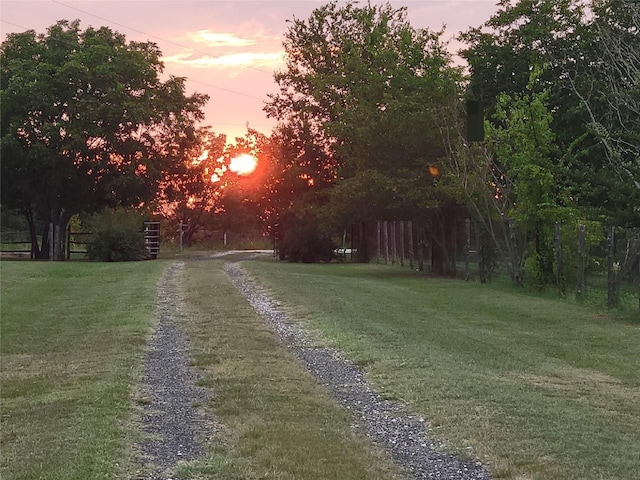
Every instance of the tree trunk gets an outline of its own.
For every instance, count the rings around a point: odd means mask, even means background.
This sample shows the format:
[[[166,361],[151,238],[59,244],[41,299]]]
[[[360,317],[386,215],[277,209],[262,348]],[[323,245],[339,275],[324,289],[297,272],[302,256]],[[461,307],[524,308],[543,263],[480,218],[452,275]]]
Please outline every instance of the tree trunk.
[[[523,282],[523,277],[521,256],[519,251],[515,227],[515,222],[512,218],[507,220],[508,230],[508,242],[510,253],[510,274],[513,285],[518,286],[522,286]]]
[[[618,306],[618,300],[617,277],[615,269],[615,230],[613,226],[609,226],[607,229],[607,270],[608,274],[607,279],[607,305],[610,309]]]
[[[358,263],[366,263],[369,261],[367,240],[366,231],[366,226],[365,222],[360,222],[359,225],[358,239],[357,258]]]
[[[444,246],[432,236],[431,244],[432,248],[431,263],[431,269],[433,273],[439,276],[444,276],[445,274]]]
[[[585,237],[585,225],[579,225],[578,242],[578,263],[576,285],[576,299],[579,301],[583,300],[585,291],[585,267],[586,263],[585,244],[586,246]]]
[[[45,223],[44,229],[42,235],[42,245],[38,245],[38,240],[37,227],[33,216],[33,212],[29,208],[29,210],[22,211],[28,223],[31,246],[31,258],[36,259],[49,259],[49,224]]]
[[[64,232],[66,232],[67,226],[72,216],[71,214],[64,212],[57,216],[57,222],[53,222],[53,260],[58,261],[65,261],[65,237]]]
[[[414,267],[414,249],[413,228],[413,224],[412,220],[409,220],[407,225],[408,229],[408,245],[409,265],[412,270]]]

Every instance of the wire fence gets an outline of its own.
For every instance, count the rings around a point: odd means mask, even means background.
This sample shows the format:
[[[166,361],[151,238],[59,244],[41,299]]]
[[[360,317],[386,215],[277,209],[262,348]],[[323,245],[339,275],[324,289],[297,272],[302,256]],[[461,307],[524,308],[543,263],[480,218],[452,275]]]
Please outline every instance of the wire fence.
[[[558,223],[542,226],[534,237],[512,221],[505,221],[488,229],[469,220],[455,223],[444,238],[429,231],[429,227],[410,221],[380,221],[368,233],[368,243],[375,245],[375,262],[386,264],[404,266],[429,273],[446,275],[472,281],[488,282],[505,280],[544,290],[555,290],[562,297],[573,295],[579,301],[640,311],[640,228],[606,227],[596,223],[582,224],[566,224]]]

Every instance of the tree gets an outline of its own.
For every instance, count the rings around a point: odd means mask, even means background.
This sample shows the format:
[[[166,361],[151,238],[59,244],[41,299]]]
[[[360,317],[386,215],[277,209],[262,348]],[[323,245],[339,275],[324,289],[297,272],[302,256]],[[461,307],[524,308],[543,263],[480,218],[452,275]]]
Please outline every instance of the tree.
[[[407,21],[405,8],[395,9],[388,5],[359,7],[350,2],[341,7],[332,2],[314,11],[307,21],[294,19],[286,36],[287,69],[275,76],[281,91],[272,97],[266,108],[269,115],[278,118],[283,125],[282,132],[289,138],[298,138],[299,154],[291,155],[303,161],[299,165],[312,171],[299,173],[298,178],[307,181],[316,195],[306,195],[342,228],[354,223],[397,217],[412,218],[440,205],[442,199],[436,192],[436,180],[432,174],[445,151],[433,126],[439,105],[457,100],[460,94],[461,72],[452,66],[451,59],[440,39],[443,32],[413,29]],[[321,193],[321,187],[331,187]]]
[[[495,125],[487,121],[487,147],[493,159],[493,165],[500,173],[493,176],[495,180],[493,195],[503,198],[503,203],[507,208],[499,213],[506,222],[515,221],[523,236],[520,247],[511,240],[508,248],[510,253],[509,260],[512,281],[517,285],[523,280],[521,271],[528,241],[533,241],[533,248],[529,255],[534,263],[530,269],[537,282],[543,285],[553,280],[553,249],[545,240],[545,229],[559,219],[557,211],[562,207],[558,194],[560,190],[554,179],[559,170],[555,161],[555,136],[551,129],[552,117],[547,107],[548,90],[538,93],[532,92],[536,79],[534,74],[528,88],[528,94],[513,98],[503,93],[499,98],[494,117]],[[516,229],[515,225],[508,224],[507,229]]]
[[[198,142],[184,152],[184,158],[161,181],[158,194],[155,200],[157,213],[166,219],[177,229],[182,225],[187,225],[186,231],[181,232],[184,244],[188,244],[199,229],[212,222],[212,218],[221,208],[221,199],[228,168],[228,159],[224,156],[226,140],[226,136],[222,134],[218,135],[205,128],[198,130]]]
[[[564,166],[556,172],[555,180],[568,192],[565,198],[591,218],[616,223],[628,223],[638,216],[630,199],[640,199],[640,195],[632,180],[639,161],[628,144],[634,144],[632,132],[637,132],[638,115],[626,106],[630,96],[637,95],[637,75],[609,75],[609,80],[616,80],[619,92],[624,91],[625,98],[615,94],[602,70],[612,72],[617,69],[602,52],[611,50],[605,36],[597,32],[606,26],[619,39],[611,45],[624,45],[618,60],[634,65],[633,57],[639,49],[637,32],[632,25],[633,9],[627,9],[628,2],[619,1],[541,0],[501,0],[496,14],[481,27],[471,29],[459,37],[469,45],[460,53],[469,63],[470,77],[468,96],[482,101],[490,119],[496,109],[501,93],[519,96],[525,93],[531,70],[544,69],[538,81],[539,89],[549,91],[548,106],[553,115],[552,128],[560,156],[553,161]]]
[[[571,70],[567,72],[574,92],[578,97],[587,113],[587,123],[592,133],[602,145],[603,153],[613,170],[620,178],[623,183],[631,185],[640,191],[640,3],[632,1],[610,0],[595,0],[592,5],[592,15],[589,24],[593,47],[585,51],[587,62],[584,66],[587,71]]]
[[[2,162],[2,205],[20,210],[29,221],[34,252],[38,258],[47,257],[46,243],[48,224],[54,225],[54,257],[63,259],[62,234],[69,220],[75,213],[96,211],[107,206],[138,206],[152,199],[162,176],[184,158],[184,152],[196,142],[195,122],[203,118],[201,108],[208,98],[202,95],[185,96],[185,79],[172,76],[164,82],[158,78],[163,68],[160,50],[152,43],[127,42],[124,36],[105,27],[81,31],[79,21],[60,21],[41,34],[31,31],[9,35],[1,47],[0,110]],[[35,219],[43,220],[43,244],[38,246]]]

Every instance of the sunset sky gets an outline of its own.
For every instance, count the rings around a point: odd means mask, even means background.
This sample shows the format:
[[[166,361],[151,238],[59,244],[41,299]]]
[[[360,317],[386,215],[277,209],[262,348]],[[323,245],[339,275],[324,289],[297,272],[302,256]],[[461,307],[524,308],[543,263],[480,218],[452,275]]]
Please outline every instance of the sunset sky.
[[[268,135],[275,122],[267,118],[262,110],[267,94],[276,92],[273,71],[282,68],[282,39],[289,25],[285,22],[293,18],[307,19],[313,10],[328,2],[307,0],[271,1],[165,1],[87,0],[11,1],[1,0],[0,5],[0,30],[3,40],[8,33],[33,29],[40,33],[59,19],[81,19],[81,28],[107,26],[122,33],[130,40],[156,42],[164,55],[165,73],[187,77],[188,94],[196,91],[211,96],[205,110],[205,125],[210,125],[215,132],[226,134],[229,142],[245,134],[247,125]],[[446,25],[445,38],[450,38],[471,26],[480,26],[496,9],[496,0],[391,0],[393,7],[408,6],[408,20],[414,28],[438,29]]]

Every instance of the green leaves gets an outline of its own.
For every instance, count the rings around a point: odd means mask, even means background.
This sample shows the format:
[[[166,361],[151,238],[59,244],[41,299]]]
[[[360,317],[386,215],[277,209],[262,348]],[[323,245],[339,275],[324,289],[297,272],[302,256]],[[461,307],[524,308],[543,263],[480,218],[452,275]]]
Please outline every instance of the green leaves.
[[[79,22],[61,21],[49,28],[47,34],[37,35],[32,31],[8,36],[1,49],[2,84],[2,204],[12,208],[33,209],[47,222],[62,223],[76,212],[98,210],[106,206],[139,205],[153,199],[160,177],[175,165],[195,142],[195,123],[202,118],[201,108],[207,100],[206,96],[195,94],[189,97],[185,93],[184,78],[172,77],[164,82],[158,78],[162,68],[158,47],[151,43],[127,43],[124,36],[105,27],[81,31]],[[22,194],[14,195],[18,187]]]
[[[442,32],[414,29],[406,20],[406,8],[395,9],[389,5],[361,7],[351,2],[339,7],[336,1],[314,11],[308,21],[295,20],[286,34],[287,69],[275,75],[281,91],[272,97],[266,108],[268,114],[279,119],[287,128],[288,135],[305,139],[309,129],[317,133],[312,141],[328,154],[314,158],[335,171],[329,195],[336,199],[323,207],[329,216],[351,222],[394,214],[409,215],[416,203],[426,205],[433,196],[434,181],[428,170],[444,153],[437,124],[440,111],[459,99],[460,71],[454,67],[441,39]],[[353,209],[354,202],[342,202],[343,192],[367,208]],[[301,151],[308,151],[308,143],[300,141]]]
[[[498,193],[506,197],[513,195],[508,201],[512,206],[510,212],[503,212],[511,217],[518,218],[531,225],[541,218],[543,210],[546,218],[549,214],[549,205],[559,207],[553,194],[559,189],[553,175],[558,173],[554,164],[555,144],[555,136],[551,127],[553,119],[547,105],[549,94],[548,89],[538,93],[533,93],[540,73],[533,73],[528,86],[529,93],[512,97],[503,92],[499,97],[492,123],[486,121],[487,141],[488,150],[494,153],[496,165],[503,171],[504,185],[497,185]]]

